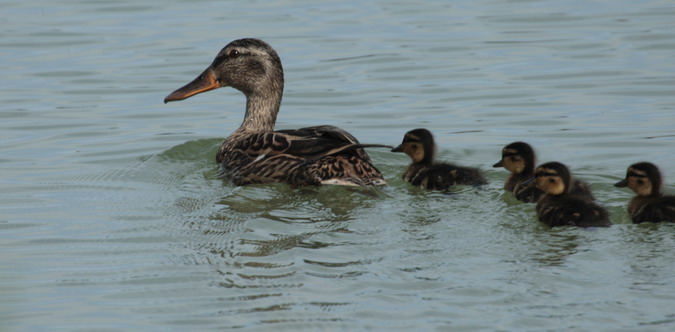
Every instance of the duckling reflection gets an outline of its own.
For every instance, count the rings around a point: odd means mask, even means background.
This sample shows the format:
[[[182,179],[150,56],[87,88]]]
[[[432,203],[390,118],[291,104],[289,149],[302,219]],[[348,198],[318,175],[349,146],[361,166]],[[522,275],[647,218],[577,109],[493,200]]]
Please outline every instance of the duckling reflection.
[[[436,147],[433,136],[428,130],[420,128],[407,132],[404,136],[402,143],[391,151],[394,152],[402,152],[411,157],[412,162],[407,168],[402,177],[406,181],[414,185],[425,189],[440,190],[447,190],[452,186],[461,184],[474,185],[480,185],[488,183],[479,170],[475,168],[460,166],[448,163],[437,163],[434,161],[435,157]]]
[[[614,185],[621,188],[628,187],[637,194],[630,202],[628,206],[628,212],[634,223],[651,222],[675,222],[675,196],[671,195],[664,195],[661,189],[663,185],[661,174],[657,166],[648,162],[639,162],[628,167],[625,178]]]
[[[564,226],[595,227],[606,227],[611,225],[608,213],[604,208],[596,204],[591,200],[575,194],[571,190],[572,177],[568,169],[564,164],[557,162],[549,162],[537,167],[534,177],[529,181],[534,181],[535,185],[545,193],[537,203],[536,210],[540,221],[550,226]]]
[[[534,203],[538,201],[544,193],[541,189],[537,188],[533,182],[523,186],[524,182],[533,177],[536,163],[536,155],[533,148],[527,143],[523,142],[514,142],[505,146],[502,150],[502,156],[501,160],[494,164],[493,167],[503,167],[511,173],[505,183],[504,189],[513,193],[516,198],[521,201]],[[578,179],[573,179],[570,190],[573,194],[590,200],[594,200],[592,192],[589,186],[584,182]]]

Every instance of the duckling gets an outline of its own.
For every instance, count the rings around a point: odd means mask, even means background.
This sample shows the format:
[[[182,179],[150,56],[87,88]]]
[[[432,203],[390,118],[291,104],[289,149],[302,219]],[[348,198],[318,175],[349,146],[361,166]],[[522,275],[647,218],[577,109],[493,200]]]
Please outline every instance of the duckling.
[[[412,162],[407,168],[402,177],[405,181],[422,188],[436,190],[448,190],[451,186],[459,184],[480,185],[488,183],[479,170],[474,168],[459,166],[448,163],[434,163],[436,148],[433,136],[428,130],[420,128],[407,132],[404,136],[402,143],[397,147],[391,150],[393,152],[403,152],[412,158]]]
[[[536,158],[535,152],[530,145],[524,142],[514,142],[509,144],[502,149],[502,156],[501,160],[494,164],[493,167],[502,167],[511,172],[510,177],[505,181],[504,189],[513,193],[518,200],[525,202],[537,202],[544,192],[533,185],[524,186],[522,183],[531,178],[534,174]]]
[[[648,162],[640,162],[632,165],[628,168],[624,179],[616,183],[615,186],[620,188],[627,187],[634,191],[637,195],[630,202],[628,206],[628,211],[634,223],[651,222],[675,222],[675,196],[671,195],[663,195],[661,190],[662,186],[662,178],[659,170],[657,166]]]
[[[572,177],[568,169],[564,164],[557,162],[549,162],[537,167],[533,178],[526,182],[533,181],[537,187],[545,193],[537,203],[536,210],[540,221],[550,226],[563,226],[568,225],[582,227],[607,227],[611,225],[607,211],[602,207],[598,205],[591,200],[585,199],[570,192],[570,185],[572,182]]]
[[[537,202],[544,193],[532,183],[523,186],[523,182],[531,178],[534,174],[536,159],[536,155],[533,149],[528,143],[522,142],[514,142],[509,144],[502,149],[502,156],[501,160],[494,164],[493,167],[503,167],[512,173],[505,183],[504,189],[513,193],[518,200],[532,203]],[[585,182],[573,178],[570,193],[589,200],[594,200],[592,192],[589,186]]]
[[[290,130],[275,130],[275,124],[282,100],[284,77],[281,61],[275,50],[261,39],[246,38],[230,42],[218,54],[209,67],[189,83],[171,93],[164,99],[165,103],[187,99],[195,95],[222,87],[231,87],[240,91],[246,96],[246,108],[243,123],[222,144],[216,155],[216,161],[220,164],[222,174],[236,185],[283,182],[293,186],[326,184],[352,186],[365,186],[386,185],[385,180],[364,149],[368,147],[392,147],[378,144],[362,144],[347,131],[330,125],[316,126]]]

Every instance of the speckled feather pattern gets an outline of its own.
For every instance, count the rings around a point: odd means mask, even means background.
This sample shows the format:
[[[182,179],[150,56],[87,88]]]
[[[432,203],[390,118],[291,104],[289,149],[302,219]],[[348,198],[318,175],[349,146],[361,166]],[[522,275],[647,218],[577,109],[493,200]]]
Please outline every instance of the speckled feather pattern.
[[[373,164],[363,148],[368,147],[391,147],[378,145],[361,145],[352,135],[341,129],[331,126],[308,127],[295,130],[273,130],[280,107],[284,84],[283,70],[280,58],[272,47],[258,39],[247,38],[233,41],[222,49],[208,68],[194,80],[165,98],[165,102],[187,99],[191,96],[220,87],[232,87],[242,92],[246,97],[246,112],[241,126],[224,141],[215,158],[221,166],[222,175],[238,186],[256,183],[283,182],[295,185],[311,185],[327,183],[349,185],[379,185],[386,184],[382,175]]]

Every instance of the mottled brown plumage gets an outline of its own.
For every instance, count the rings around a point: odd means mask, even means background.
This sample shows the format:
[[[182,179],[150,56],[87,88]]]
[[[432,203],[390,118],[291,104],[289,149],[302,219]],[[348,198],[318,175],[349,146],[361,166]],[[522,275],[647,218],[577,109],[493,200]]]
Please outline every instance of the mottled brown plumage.
[[[165,102],[182,100],[199,93],[222,87],[229,86],[241,91],[246,97],[246,112],[242,125],[224,141],[217,154],[216,161],[221,164],[224,175],[237,185],[257,183],[283,182],[296,185],[332,184],[362,186],[386,184],[382,175],[372,163],[364,147],[391,147],[386,145],[362,144],[348,132],[333,126],[320,126],[303,128],[295,130],[274,130],[276,120],[282,97],[284,82],[282,65],[277,53],[266,43],[257,39],[240,39],[230,43],[222,49],[208,68],[194,80],[165,98]]]
[[[535,185],[545,193],[538,201],[536,207],[537,214],[540,221],[550,226],[606,227],[611,225],[608,213],[604,208],[598,205],[592,200],[571,193],[569,188],[572,182],[572,178],[568,169],[564,164],[557,162],[548,162],[536,168],[534,176],[531,181],[534,181]]]
[[[428,130],[420,128],[410,131],[405,134],[401,145],[393,149],[392,152],[403,152],[412,158],[412,162],[407,168],[402,177],[406,181],[416,186],[427,189],[446,190],[455,185],[462,184],[477,185],[486,184],[487,182],[479,170],[475,168],[465,167],[447,163],[438,163],[434,162],[436,146],[432,135]]]
[[[651,222],[675,222],[675,196],[671,195],[664,195],[662,192],[662,185],[663,181],[659,170],[657,166],[648,162],[640,162],[632,165],[628,168],[624,179],[616,183],[615,186],[620,187],[627,187],[634,191],[636,195],[630,202],[628,206],[628,212],[634,223]]]

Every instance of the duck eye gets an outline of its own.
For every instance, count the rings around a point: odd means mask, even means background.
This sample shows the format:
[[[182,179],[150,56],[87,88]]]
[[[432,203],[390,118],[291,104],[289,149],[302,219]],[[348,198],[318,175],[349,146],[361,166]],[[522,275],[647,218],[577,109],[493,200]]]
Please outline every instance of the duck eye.
[[[236,58],[240,56],[242,54],[237,50],[232,50],[228,53],[228,57],[232,58]]]
[[[637,180],[637,183],[640,185],[644,184],[644,181],[642,180]]]
[[[549,179],[549,181],[550,183],[554,183],[555,181],[555,179],[551,179],[553,178]]]

